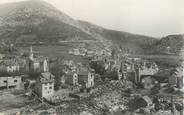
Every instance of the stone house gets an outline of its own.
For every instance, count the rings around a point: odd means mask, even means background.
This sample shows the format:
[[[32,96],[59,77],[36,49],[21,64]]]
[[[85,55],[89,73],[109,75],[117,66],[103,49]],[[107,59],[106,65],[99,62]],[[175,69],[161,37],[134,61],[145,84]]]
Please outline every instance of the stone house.
[[[157,63],[149,62],[144,62],[140,64],[141,63],[129,62],[125,62],[121,67],[123,75],[122,77],[125,79],[129,80],[136,83],[141,82],[142,77],[147,76],[152,76],[156,74],[159,70],[156,64]]]
[[[78,85],[78,76],[77,72],[74,72],[70,71],[66,73],[65,76],[65,84],[74,85]]]
[[[93,57],[95,54],[96,53],[92,50],[88,50],[86,53],[86,56],[89,57]]]
[[[9,59],[7,60],[3,60],[0,64],[0,71],[3,72],[11,73],[15,72],[19,72],[20,69],[19,64],[17,61],[18,60],[13,59]]]
[[[137,82],[140,82],[142,78],[142,77],[147,76],[152,76],[156,74],[159,70],[157,65],[155,64],[157,63],[151,62],[144,62],[141,64],[136,64],[134,67],[135,70],[137,74]]]
[[[137,76],[136,71],[127,71],[129,72],[124,72],[122,76],[124,80],[127,80],[132,82],[137,83]]]
[[[122,78],[125,80],[132,81],[133,82],[137,82],[137,71],[136,73],[134,66],[136,65],[129,63],[126,63],[122,64],[121,68],[122,74]]]
[[[73,60],[62,60],[62,64],[65,65],[69,66],[69,67],[74,65],[74,64]]]
[[[78,79],[79,85],[80,83],[83,87],[87,88],[90,88],[94,86],[94,72],[93,71],[85,70],[81,70],[83,71],[79,71],[78,75]]]
[[[4,58],[5,56],[5,54],[1,54],[0,52],[0,60]]]
[[[115,64],[111,66],[111,72],[113,76],[114,76],[116,80],[121,80],[123,75],[122,70],[121,72],[121,67],[122,65],[119,61],[118,63],[116,62]]]
[[[172,70],[169,77],[169,84],[172,86],[174,86],[178,88],[183,88],[183,69],[181,68],[176,68]]]
[[[22,76],[3,76],[1,77],[0,78],[0,88],[13,88],[11,87],[16,88],[20,88],[22,81]]]
[[[153,75],[157,73],[159,69],[158,68],[156,64],[157,63],[149,62],[143,62],[143,66],[142,64],[139,68],[139,74],[142,75]]]
[[[54,94],[54,82],[55,76],[53,75],[49,72],[43,72],[45,73],[41,73],[37,80],[35,88],[35,91],[38,95],[39,96],[46,99],[50,99]]]
[[[81,47],[79,50],[81,56],[85,56],[87,52],[87,49]]]
[[[79,49],[74,49],[73,52],[74,55],[80,55],[80,53]]]

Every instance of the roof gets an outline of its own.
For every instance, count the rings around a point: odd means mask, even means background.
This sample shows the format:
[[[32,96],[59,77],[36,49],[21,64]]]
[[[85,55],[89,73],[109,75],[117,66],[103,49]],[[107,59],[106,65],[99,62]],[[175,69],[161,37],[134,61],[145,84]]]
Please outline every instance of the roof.
[[[56,77],[49,72],[43,72],[45,73],[41,73],[40,78],[41,83],[43,83],[54,82],[54,78]]]

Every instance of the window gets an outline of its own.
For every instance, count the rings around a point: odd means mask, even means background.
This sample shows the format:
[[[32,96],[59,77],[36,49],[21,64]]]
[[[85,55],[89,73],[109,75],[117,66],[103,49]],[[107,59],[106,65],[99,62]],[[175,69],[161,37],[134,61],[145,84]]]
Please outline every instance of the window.
[[[17,80],[14,80],[14,82],[17,82]]]
[[[47,90],[47,87],[45,87],[45,90]]]
[[[7,83],[7,80],[4,80],[4,83]]]
[[[91,79],[93,79],[93,75],[91,73]]]
[[[52,87],[49,87],[49,89],[52,89]]]

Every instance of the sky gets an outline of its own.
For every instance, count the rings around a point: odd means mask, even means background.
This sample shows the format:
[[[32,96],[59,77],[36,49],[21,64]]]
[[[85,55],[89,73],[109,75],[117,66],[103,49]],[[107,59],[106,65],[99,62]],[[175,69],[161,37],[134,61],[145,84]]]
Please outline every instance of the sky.
[[[51,4],[61,11],[74,18],[74,19],[85,20],[104,27],[110,29],[129,32],[132,33],[146,35],[156,37],[162,37],[171,34],[184,34],[184,0],[43,0]],[[23,0],[0,0],[0,4],[21,1],[25,1]]]

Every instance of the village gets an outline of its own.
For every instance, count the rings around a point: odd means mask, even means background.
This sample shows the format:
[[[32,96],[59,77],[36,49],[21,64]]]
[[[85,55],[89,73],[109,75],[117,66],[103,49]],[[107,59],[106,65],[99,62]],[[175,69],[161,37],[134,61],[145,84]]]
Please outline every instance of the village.
[[[183,88],[183,65],[176,67],[164,69],[159,67],[154,61],[131,56],[128,52],[120,52],[116,53],[112,50],[107,48],[101,50],[97,50],[82,48],[78,48],[68,51],[69,55],[81,56],[89,59],[89,63],[75,62],[75,60],[60,59],[53,61],[48,57],[40,55],[35,55],[33,47],[31,45],[28,52],[23,54],[14,54],[14,51],[12,50],[13,44],[11,44],[8,51],[12,53],[0,53],[0,97],[11,94],[13,91],[13,94],[23,95],[25,100],[34,100],[35,104],[31,106],[28,104],[20,109],[13,111],[5,111],[9,114],[14,114],[18,113],[23,114],[39,114],[39,112],[43,114],[63,114],[67,111],[75,115],[101,115],[103,111],[106,115],[115,115],[116,111],[133,113],[136,114],[157,115],[183,115],[183,104],[182,102],[184,89]],[[70,107],[72,106],[79,106],[78,110]],[[87,107],[81,107],[83,103]],[[93,111],[91,108],[93,105]]]

